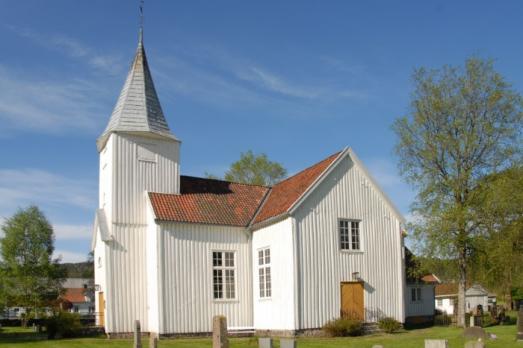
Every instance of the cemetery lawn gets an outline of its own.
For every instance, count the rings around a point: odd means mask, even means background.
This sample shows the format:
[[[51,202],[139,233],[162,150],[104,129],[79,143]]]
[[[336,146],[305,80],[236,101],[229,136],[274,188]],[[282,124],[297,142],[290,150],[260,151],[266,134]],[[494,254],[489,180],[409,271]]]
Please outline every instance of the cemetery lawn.
[[[380,334],[360,337],[340,338],[299,338],[298,343],[298,348],[335,348],[339,347],[350,348],[370,348],[376,344],[381,344],[386,348],[424,348],[424,338],[449,339],[450,348],[464,348],[465,339],[461,335],[462,329],[450,327],[434,327],[424,329],[409,330],[394,334]],[[133,348],[132,340],[108,340],[103,337],[95,338],[66,339],[49,341],[29,331],[24,331],[18,328],[4,328],[0,333],[0,347],[27,348]],[[486,331],[497,335],[497,340],[490,340],[486,343],[488,348],[506,348],[510,347],[523,348],[523,342],[515,342],[516,328],[515,324],[505,326],[496,326],[487,328]],[[211,339],[174,339],[162,340],[158,343],[160,348],[212,348]],[[254,338],[232,338],[230,348],[257,348],[257,340]],[[148,348],[148,339],[143,339],[143,346]],[[275,347],[279,347],[278,341],[275,339]]]

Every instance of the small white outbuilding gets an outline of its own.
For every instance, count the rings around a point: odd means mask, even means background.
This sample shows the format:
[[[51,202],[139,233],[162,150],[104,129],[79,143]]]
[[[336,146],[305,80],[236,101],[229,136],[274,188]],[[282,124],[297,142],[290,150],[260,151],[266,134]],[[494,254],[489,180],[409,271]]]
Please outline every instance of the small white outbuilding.
[[[405,318],[405,258],[402,231],[403,217],[379,187],[351,149],[347,148],[332,155],[271,187],[251,185],[180,175],[180,143],[168,126],[154,87],[141,38],[126,81],[106,129],[97,142],[100,159],[100,191],[99,208],[96,213],[92,247],[95,259],[96,306],[99,324],[110,334],[132,332],[134,320],[140,320],[143,331],[166,335],[210,332],[213,315],[226,315],[229,329],[291,333],[322,327],[328,320],[345,315],[373,322],[386,315],[403,322]]]

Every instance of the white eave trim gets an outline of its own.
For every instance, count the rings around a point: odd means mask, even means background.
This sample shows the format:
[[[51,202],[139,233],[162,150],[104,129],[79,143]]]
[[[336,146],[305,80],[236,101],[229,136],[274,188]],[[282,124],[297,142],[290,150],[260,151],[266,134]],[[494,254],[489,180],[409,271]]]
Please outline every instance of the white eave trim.
[[[321,183],[336,166],[349,152],[350,149],[347,146],[328,167],[323,171],[305,191],[291,206],[288,210],[288,215],[292,215],[296,210],[306,199]]]

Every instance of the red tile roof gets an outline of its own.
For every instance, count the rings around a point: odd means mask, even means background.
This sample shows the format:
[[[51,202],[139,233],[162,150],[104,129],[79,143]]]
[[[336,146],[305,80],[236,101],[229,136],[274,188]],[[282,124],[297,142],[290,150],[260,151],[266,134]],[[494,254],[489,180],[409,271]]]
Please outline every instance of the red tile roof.
[[[254,223],[262,222],[270,218],[275,217],[284,213],[290,208],[313,183],[334,161],[339,156],[340,152],[337,152],[318,163],[273,186],[266,200],[259,213],[255,218]]]
[[[435,295],[438,296],[457,296],[458,290],[458,284],[456,283],[443,283],[445,284],[440,284],[436,285],[435,290]]]
[[[255,217],[254,223],[258,223],[286,212],[330,165],[339,156],[340,152],[332,155],[318,163],[271,187],[234,183],[220,180],[181,176],[181,195],[149,192],[149,196],[156,218],[161,221],[170,221],[238,226],[247,226]],[[260,210],[255,218],[258,209]]]
[[[62,296],[62,300],[63,299],[71,303],[77,303],[86,302],[85,296],[84,293],[85,290],[82,288],[67,288],[66,287],[65,292]]]
[[[154,193],[149,193],[150,200],[157,219],[165,221],[171,221],[239,226],[247,226],[256,212],[269,188],[262,186],[243,184],[211,179],[181,176],[181,195]]]
[[[427,283],[440,283],[440,280],[433,274],[427,274],[421,278],[421,280]]]

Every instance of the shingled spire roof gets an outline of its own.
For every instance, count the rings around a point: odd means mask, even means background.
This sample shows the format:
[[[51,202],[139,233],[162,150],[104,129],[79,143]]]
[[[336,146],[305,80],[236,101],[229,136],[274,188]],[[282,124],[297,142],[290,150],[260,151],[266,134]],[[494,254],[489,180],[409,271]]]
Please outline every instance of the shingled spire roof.
[[[176,137],[171,133],[164,115],[157,95],[149,68],[143,43],[143,37],[140,30],[140,36],[136,54],[124,85],[106,128],[102,135],[96,140],[99,152],[104,147],[109,135],[113,132],[142,133],[146,132],[155,134],[176,140]]]

